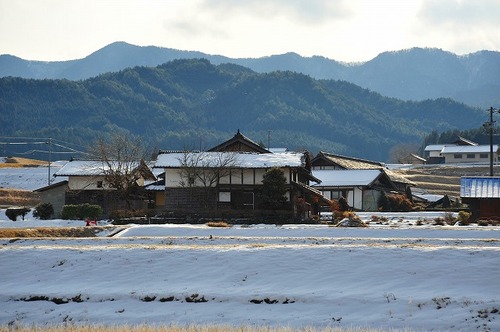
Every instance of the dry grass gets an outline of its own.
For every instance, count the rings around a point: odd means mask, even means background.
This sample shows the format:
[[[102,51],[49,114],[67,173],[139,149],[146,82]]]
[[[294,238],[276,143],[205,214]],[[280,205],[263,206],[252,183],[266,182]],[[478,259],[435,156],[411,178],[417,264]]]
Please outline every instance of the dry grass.
[[[6,157],[4,163],[0,163],[0,168],[8,168],[29,167],[35,167],[39,166],[48,165],[48,163],[49,162],[40,160],[32,159],[17,157]]]
[[[97,233],[102,231],[107,227],[87,227],[84,226],[80,227],[51,227],[29,228],[0,228],[0,238],[28,238],[51,237],[95,237]],[[23,221],[18,221],[21,223]],[[82,220],[82,225],[84,223]]]
[[[392,331],[387,329],[382,330],[378,329],[358,328],[343,328],[337,327],[319,328],[305,327],[307,328],[276,327],[276,328],[264,326],[260,327],[246,326],[242,326],[236,327],[228,325],[199,325],[181,326],[167,325],[159,326],[137,325],[114,326],[92,325],[83,326],[67,325],[45,327],[31,326],[22,326],[0,327],[0,332],[10,332],[14,331],[21,332],[82,332],[86,331],[105,332],[158,332],[162,331],[175,332],[292,332],[296,331],[311,332],[373,332]],[[406,329],[402,331],[411,332]]]
[[[219,227],[223,228],[232,227],[232,225],[224,221],[212,221],[205,224],[209,227]]]
[[[31,191],[26,190],[8,189],[0,189],[0,206],[18,206],[33,207],[40,203],[40,199],[38,194]]]

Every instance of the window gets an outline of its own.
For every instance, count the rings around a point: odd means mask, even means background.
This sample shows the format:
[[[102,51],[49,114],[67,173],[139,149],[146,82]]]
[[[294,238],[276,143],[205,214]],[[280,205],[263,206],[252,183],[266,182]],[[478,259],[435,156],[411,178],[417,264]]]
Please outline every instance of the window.
[[[97,181],[97,188],[103,188],[103,181]]]
[[[231,202],[231,192],[219,192],[219,202]]]
[[[462,154],[454,154],[454,158],[457,159],[462,159]]]
[[[467,154],[466,157],[467,155],[467,159],[474,159],[475,158],[475,154]]]
[[[488,154],[484,153],[481,153],[479,156],[479,158],[484,159],[488,158]]]

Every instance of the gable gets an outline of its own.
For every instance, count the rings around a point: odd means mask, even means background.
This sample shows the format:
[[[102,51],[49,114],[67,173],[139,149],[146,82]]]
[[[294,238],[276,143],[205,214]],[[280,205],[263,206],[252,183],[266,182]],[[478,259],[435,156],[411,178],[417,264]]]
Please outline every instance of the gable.
[[[241,152],[264,153],[270,153],[270,151],[262,147],[250,139],[241,134],[239,130],[238,130],[234,137],[208,150],[210,152]]]

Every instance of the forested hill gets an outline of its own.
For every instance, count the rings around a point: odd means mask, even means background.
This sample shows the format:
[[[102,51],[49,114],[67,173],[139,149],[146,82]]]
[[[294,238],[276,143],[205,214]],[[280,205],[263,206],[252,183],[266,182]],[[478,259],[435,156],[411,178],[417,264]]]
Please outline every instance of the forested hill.
[[[329,79],[344,80],[387,96],[405,100],[421,100],[448,97],[467,104],[484,108],[500,104],[500,84],[498,78],[500,74],[500,52],[488,51],[481,51],[462,56],[434,48],[418,48],[382,53],[367,62],[346,64],[320,56],[303,57],[295,53],[289,53],[258,58],[241,58],[237,59],[191,51],[187,51],[151,46],[142,47],[121,42],[115,42],[100,49],[82,59],[66,61],[53,62],[24,60],[12,55],[0,55],[0,78],[8,76],[41,79],[67,79],[76,80],[85,79],[109,72],[116,72],[128,67],[143,66],[156,66],[177,59],[206,58],[214,64],[231,63],[247,67],[259,73],[267,73],[279,70],[299,72],[317,79]]]
[[[152,146],[162,149],[209,148],[233,136],[238,129],[253,140],[267,144],[270,133],[272,147],[286,147],[292,150],[305,149],[315,152],[320,150],[382,161],[387,161],[389,148],[404,143],[421,143],[423,136],[435,129],[439,131],[456,128],[463,129],[478,127],[486,120],[484,112],[447,99],[430,100],[421,102],[407,102],[385,97],[343,81],[317,80],[305,75],[291,72],[256,73],[246,68],[231,64],[212,65],[208,60],[193,59],[189,60],[177,60],[155,67],[135,67],[81,81],[57,80],[37,80],[8,77],[0,79],[0,121],[3,136],[49,137],[84,145],[99,136],[121,130],[141,136]]]

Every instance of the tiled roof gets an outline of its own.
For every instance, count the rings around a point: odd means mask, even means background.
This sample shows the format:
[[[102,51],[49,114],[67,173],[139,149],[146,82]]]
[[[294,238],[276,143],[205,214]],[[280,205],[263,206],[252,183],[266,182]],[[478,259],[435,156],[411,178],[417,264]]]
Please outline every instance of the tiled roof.
[[[500,177],[462,177],[461,180],[460,196],[463,198],[500,198]]]
[[[321,152],[322,155],[327,159],[343,168],[348,169],[379,169],[385,165],[379,162],[372,161],[358,158],[344,156]]]

